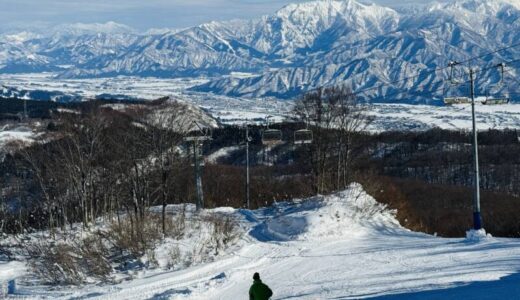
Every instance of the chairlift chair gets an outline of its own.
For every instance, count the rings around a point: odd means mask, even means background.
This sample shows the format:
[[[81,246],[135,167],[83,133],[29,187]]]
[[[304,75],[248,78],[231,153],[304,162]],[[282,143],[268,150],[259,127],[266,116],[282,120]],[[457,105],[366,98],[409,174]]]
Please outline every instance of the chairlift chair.
[[[262,132],[262,143],[265,145],[274,145],[278,144],[282,142],[282,134],[281,130],[275,129],[267,129]]]
[[[269,146],[278,144],[282,142],[282,131],[277,129],[273,129],[269,128],[269,119],[273,117],[274,116],[267,116],[266,119],[267,129],[265,129],[262,133],[262,141],[263,145],[265,145]]]
[[[460,74],[456,72],[455,66],[460,65],[460,63],[453,61],[452,61],[448,64],[450,68],[449,82],[447,90],[445,90],[444,94],[447,95],[443,100],[446,105],[463,104],[471,103],[471,99],[467,97],[463,97],[454,95],[452,96],[449,90],[463,83],[464,82],[459,79],[456,78],[461,76],[460,75]]]
[[[302,129],[294,132],[294,144],[311,144],[313,141],[313,133],[311,130],[307,129]]]
[[[197,122],[193,121],[193,122],[197,129],[190,131],[188,135],[183,139],[187,142],[192,144],[196,153],[192,153],[201,159],[198,162],[199,166],[204,166],[205,162],[204,158],[203,151],[204,142],[212,140],[211,134],[211,130],[209,128],[200,126]],[[192,163],[192,167],[196,164]]]
[[[508,104],[510,100],[506,97],[494,97],[490,98],[486,98],[483,102],[484,105],[499,105]]]
[[[203,127],[199,125],[200,124],[194,121],[193,120],[193,124],[196,126],[195,129],[191,130],[188,134],[184,139],[185,141],[190,142],[202,142],[210,140],[212,140],[211,133],[211,129],[207,127]]]
[[[183,139],[187,142],[201,142],[213,139],[210,137],[212,136],[204,135],[198,135],[197,133],[193,133]]]
[[[466,104],[471,103],[471,99],[468,97],[445,97],[443,100],[446,105],[461,104]]]
[[[460,65],[460,63],[455,61],[451,61],[447,64],[450,68],[450,75],[449,79],[451,84],[454,85],[458,85],[462,83],[464,82],[456,77],[460,77],[460,72],[456,72],[456,66]]]
[[[500,105],[509,103],[510,100],[509,97],[502,92],[504,89],[507,90],[507,87],[504,82],[504,78],[505,64],[501,63],[496,66],[500,68],[500,81],[497,83],[490,86],[487,92],[486,100],[482,104],[489,105]]]

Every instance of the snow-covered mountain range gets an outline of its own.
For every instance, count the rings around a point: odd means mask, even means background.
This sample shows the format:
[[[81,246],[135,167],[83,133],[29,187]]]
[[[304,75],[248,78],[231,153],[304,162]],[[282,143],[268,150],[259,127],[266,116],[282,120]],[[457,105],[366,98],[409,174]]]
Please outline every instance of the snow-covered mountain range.
[[[496,69],[488,67],[496,63],[507,62],[506,83],[516,81],[520,72],[520,45],[514,45],[520,42],[520,0],[459,0],[428,4],[424,6],[406,6],[393,9],[373,4],[364,4],[351,0],[334,1],[326,0],[287,5],[273,14],[256,19],[208,23],[182,30],[161,30],[140,34],[123,25],[113,23],[88,25],[80,24],[65,27],[46,34],[23,33],[0,36],[0,73],[10,73],[54,71],[64,78],[108,77],[120,75],[170,77],[208,76],[213,79],[193,90],[236,96],[255,97],[273,96],[281,98],[294,97],[303,91],[321,86],[346,83],[361,92],[359,96],[376,102],[392,102],[398,99],[426,102],[447,93],[455,93],[455,88],[449,88],[447,65],[449,61],[465,61],[472,57],[481,56],[469,63],[484,70],[478,73],[477,93],[505,91],[518,92],[513,84],[490,88],[501,79]],[[490,55],[482,55],[506,47],[510,48]],[[237,72],[250,73],[250,76],[233,76]],[[459,90],[468,88],[460,85]]]

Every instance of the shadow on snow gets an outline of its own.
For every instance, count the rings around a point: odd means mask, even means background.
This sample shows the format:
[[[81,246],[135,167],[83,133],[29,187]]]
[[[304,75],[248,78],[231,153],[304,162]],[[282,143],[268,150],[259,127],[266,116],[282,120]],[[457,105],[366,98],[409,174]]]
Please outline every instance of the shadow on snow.
[[[520,299],[520,272],[503,277],[497,281],[483,281],[467,283],[463,282],[458,283],[455,287],[447,288],[439,288],[431,290],[414,292],[402,293],[372,297],[369,295],[359,295],[357,296],[367,299],[389,300],[398,299],[451,299]],[[336,298],[340,300],[345,298]],[[432,288],[436,288],[436,286],[432,286]]]

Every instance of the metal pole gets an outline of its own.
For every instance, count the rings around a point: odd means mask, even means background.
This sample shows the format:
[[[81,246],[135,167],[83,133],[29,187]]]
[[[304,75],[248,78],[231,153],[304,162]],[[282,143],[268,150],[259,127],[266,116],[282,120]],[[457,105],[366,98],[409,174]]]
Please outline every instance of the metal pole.
[[[475,109],[474,81],[474,72],[472,68],[470,68],[470,90],[472,105],[472,117],[473,139],[473,145],[474,167],[474,193],[473,197],[474,203],[474,211],[473,215],[474,225],[474,229],[478,230],[482,228],[482,221],[480,209],[480,198],[479,175],[478,148],[478,135],[476,126]]]
[[[24,120],[27,120],[28,117],[27,112],[27,101],[28,100],[24,99]]]
[[[196,140],[193,142],[194,156],[195,179],[196,183],[196,197],[197,195],[196,203],[196,209],[197,211],[203,208],[204,208],[204,204],[202,186],[202,181],[200,171],[200,166],[198,156],[198,141]]]
[[[250,209],[250,173],[249,154],[249,135],[248,124],[246,124],[246,201],[247,209]]]

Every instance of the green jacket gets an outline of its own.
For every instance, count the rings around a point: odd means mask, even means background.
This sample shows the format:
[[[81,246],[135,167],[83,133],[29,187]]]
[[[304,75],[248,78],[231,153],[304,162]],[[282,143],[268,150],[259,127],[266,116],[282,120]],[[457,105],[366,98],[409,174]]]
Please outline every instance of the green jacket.
[[[266,285],[260,280],[254,280],[254,282],[249,291],[249,299],[252,300],[268,300],[273,294],[273,293],[270,288]]]

